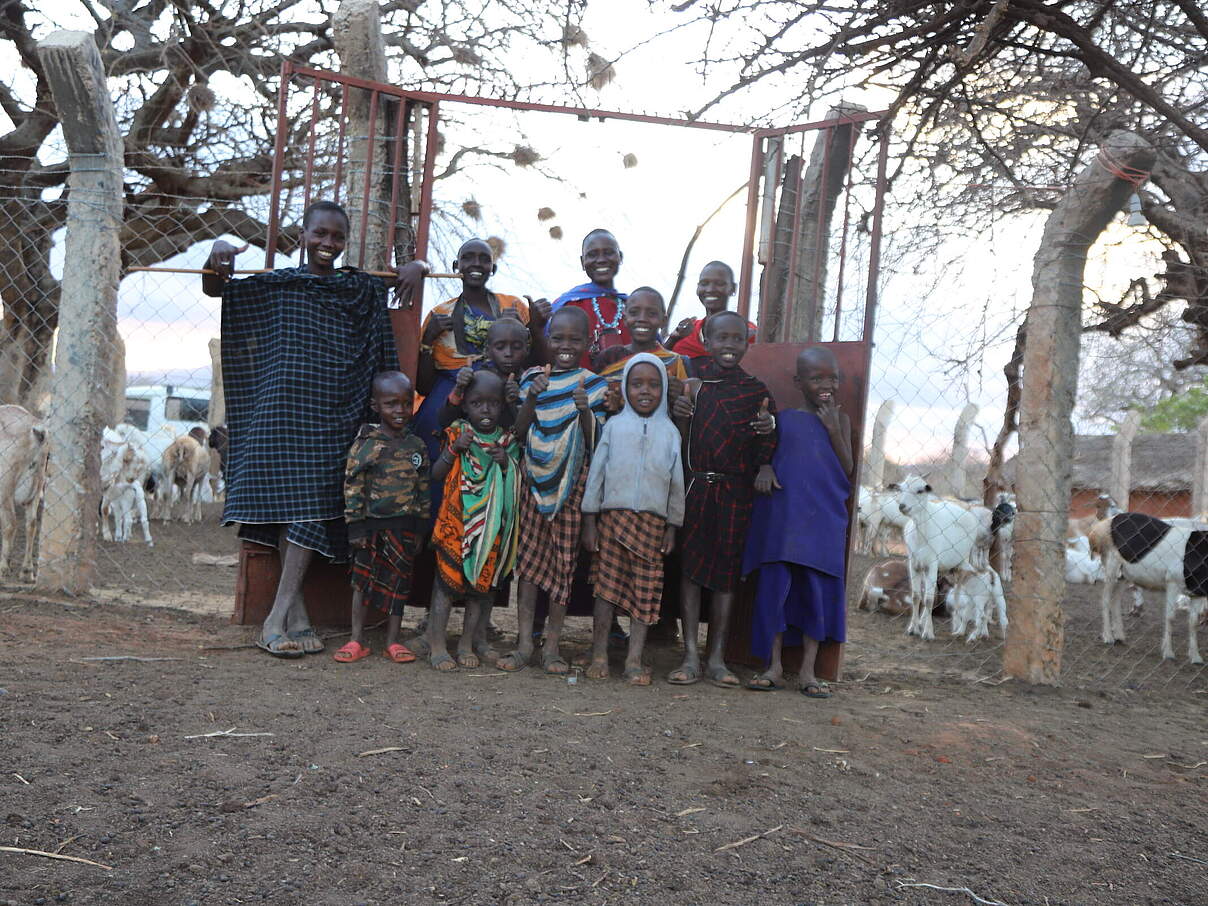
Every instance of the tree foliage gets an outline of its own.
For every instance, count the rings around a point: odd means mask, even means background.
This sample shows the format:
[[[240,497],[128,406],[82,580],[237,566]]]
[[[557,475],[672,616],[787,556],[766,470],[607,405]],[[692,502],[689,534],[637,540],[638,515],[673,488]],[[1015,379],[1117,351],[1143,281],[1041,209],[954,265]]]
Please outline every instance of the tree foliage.
[[[1177,362],[1180,368],[1208,362],[1208,237],[1203,228],[1208,201],[1208,17],[1195,0],[967,0],[961,3],[751,0],[687,1],[675,7],[708,23],[709,38],[699,64],[723,86],[697,115],[764,82],[790,83],[803,105],[847,91],[880,89],[887,94],[901,137],[893,179],[907,181],[913,221],[926,227],[937,246],[957,230],[981,229],[995,218],[1022,211],[1050,209],[1078,169],[1095,156],[1102,139],[1117,128],[1135,130],[1160,149],[1159,158],[1140,196],[1150,235],[1167,246],[1160,273],[1138,273],[1122,298],[1090,300],[1087,328],[1117,337],[1172,302],[1186,302],[1183,320],[1193,328],[1189,351]]]
[[[1203,380],[1196,385],[1188,388],[1182,392],[1162,400],[1156,404],[1144,414],[1141,424],[1143,430],[1154,432],[1189,432],[1194,430],[1202,418],[1208,414],[1208,380]]]
[[[331,22],[336,3],[315,4],[304,0],[209,0],[192,4],[161,0],[64,0],[58,3],[0,0],[0,44],[21,64],[0,75],[0,108],[10,126],[0,137],[0,296],[5,308],[0,344],[0,400],[27,402],[44,368],[57,318],[59,288],[48,263],[53,233],[65,223],[67,169],[54,103],[36,53],[37,41],[58,27],[92,21],[125,140],[126,183],[123,264],[152,265],[204,239],[226,232],[242,236],[265,235],[259,200],[269,191],[279,71],[282,59],[335,69]],[[384,0],[380,4],[392,78],[416,88],[515,97],[553,85],[586,84],[591,73],[570,67],[570,54],[586,55],[586,38],[578,24],[583,2],[494,0]],[[547,66],[517,68],[514,61],[543,59]],[[296,237],[287,229],[278,242],[286,250]],[[527,79],[537,69],[556,78]]]

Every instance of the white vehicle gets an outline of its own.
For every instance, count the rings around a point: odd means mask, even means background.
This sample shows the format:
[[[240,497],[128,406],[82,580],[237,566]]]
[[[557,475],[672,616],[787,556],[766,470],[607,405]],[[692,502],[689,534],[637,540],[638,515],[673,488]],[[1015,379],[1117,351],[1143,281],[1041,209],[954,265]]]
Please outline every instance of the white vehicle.
[[[126,412],[124,421],[151,436],[163,434],[173,437],[186,433],[194,427],[200,427],[208,432],[208,417],[211,392],[208,388],[185,387],[172,385],[145,385],[127,387],[126,392]],[[167,426],[168,431],[160,432]]]

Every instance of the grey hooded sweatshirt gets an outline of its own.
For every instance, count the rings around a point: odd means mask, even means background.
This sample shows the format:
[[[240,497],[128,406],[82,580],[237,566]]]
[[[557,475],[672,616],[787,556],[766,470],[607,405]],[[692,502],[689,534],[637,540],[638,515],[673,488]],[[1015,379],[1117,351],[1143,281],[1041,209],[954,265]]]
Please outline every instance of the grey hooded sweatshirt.
[[[581,508],[586,513],[598,513],[604,510],[629,510],[656,514],[675,527],[683,523],[685,491],[680,434],[668,414],[668,380],[665,367],[657,357],[648,353],[638,353],[626,361],[621,384],[625,404],[623,410],[606,422],[598,446],[593,454]],[[657,366],[662,381],[663,395],[657,410],[648,417],[639,416],[632,408],[628,399],[627,386],[630,370],[641,362]]]

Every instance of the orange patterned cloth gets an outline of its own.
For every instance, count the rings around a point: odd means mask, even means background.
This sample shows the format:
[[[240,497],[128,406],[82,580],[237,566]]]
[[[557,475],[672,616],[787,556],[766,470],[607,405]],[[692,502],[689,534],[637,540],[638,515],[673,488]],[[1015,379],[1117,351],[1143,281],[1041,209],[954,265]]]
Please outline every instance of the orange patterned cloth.
[[[481,449],[468,452],[456,457],[443,485],[443,496],[433,530],[433,541],[440,580],[455,594],[488,593],[502,583],[511,572],[515,559],[518,499],[495,501],[483,499],[483,477],[473,475],[474,463],[467,470],[465,460],[472,456],[476,463],[489,461]],[[467,522],[483,531],[483,509],[501,505],[507,511],[498,532],[490,540],[489,549],[476,580],[471,582],[466,573],[467,547]],[[508,432],[498,439],[508,448],[510,481],[499,481],[494,486],[497,493],[504,494],[510,489],[514,499],[519,496],[519,446]],[[444,431],[444,449],[450,449],[462,430],[473,430],[464,420],[459,420]],[[467,500],[475,510],[468,516],[466,511]]]

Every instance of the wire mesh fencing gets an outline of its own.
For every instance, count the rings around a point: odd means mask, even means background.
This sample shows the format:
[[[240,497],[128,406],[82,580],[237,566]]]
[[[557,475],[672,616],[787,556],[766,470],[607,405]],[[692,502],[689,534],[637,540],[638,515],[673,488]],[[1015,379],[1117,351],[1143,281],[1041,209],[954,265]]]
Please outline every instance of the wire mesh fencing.
[[[912,353],[908,329],[924,319],[923,305],[894,290],[893,279],[884,282],[870,373],[845,376],[867,386],[868,412],[861,433],[865,448],[849,572],[848,672],[922,671],[993,683],[1003,677],[1004,633],[1019,631],[1012,552],[1015,515],[1013,441],[1004,448],[1005,462],[987,483],[995,437],[1009,399],[1005,386],[972,394],[935,354]],[[102,469],[94,595],[103,600],[162,604],[225,615],[231,613],[238,543],[233,530],[220,527],[225,430],[218,360],[221,302],[202,293],[200,274],[125,271],[111,345],[113,415],[101,441]],[[1189,636],[1205,622],[1199,558],[1201,498],[1194,479],[1205,470],[1202,433],[1141,433],[1132,439],[1109,433],[1076,435],[1070,460],[1053,464],[1070,475],[1059,640],[1062,682],[1073,686],[1204,691],[1208,673],[1193,661]],[[0,352],[4,401],[23,408],[2,410],[0,452],[7,586],[20,587],[35,569],[59,278],[72,263],[63,261],[63,198],[57,191],[31,190],[14,175],[0,189],[0,292],[4,305],[4,344]],[[796,282],[818,296],[815,336],[844,343],[859,337],[872,238],[865,225],[873,206],[874,155],[857,149],[825,231],[825,261],[795,266],[781,281]],[[123,237],[127,262],[199,270],[216,235],[248,236],[248,225],[264,223],[267,206],[253,198],[246,208],[220,207],[202,198],[128,199]],[[1010,334],[1010,317],[962,307],[959,315],[930,309],[923,325],[932,336],[943,329],[946,345]],[[777,393],[781,409],[801,404],[786,372]],[[189,450],[187,476],[168,475],[182,448]],[[886,242],[909,244],[910,231],[899,228]],[[254,268],[263,254],[253,248],[245,260]],[[935,569],[911,576],[910,562]],[[1108,576],[1114,586],[1106,608],[1103,600]],[[1166,584],[1174,589],[1168,614]]]
[[[1018,587],[1016,460],[1010,450],[1001,471],[991,471],[989,437],[979,429],[1002,422],[1002,410],[992,405],[956,407],[917,403],[925,394],[917,382],[890,382],[895,370],[873,368],[869,433],[884,448],[866,453],[849,580],[850,664],[852,671],[891,669],[946,674],[973,681],[996,682],[1001,678],[1009,633],[1030,632],[1028,604]],[[1052,457],[1052,467],[1069,475],[1068,509],[1054,515],[1064,533],[1054,594],[1059,603],[1059,632],[1038,641],[1059,653],[1061,683],[1072,687],[1203,692],[1208,682],[1195,635],[1206,625],[1203,543],[1208,525],[1193,502],[1195,473],[1203,470],[1203,443],[1198,433],[1136,433],[1134,423],[1113,434],[1075,434],[1070,458]]]

